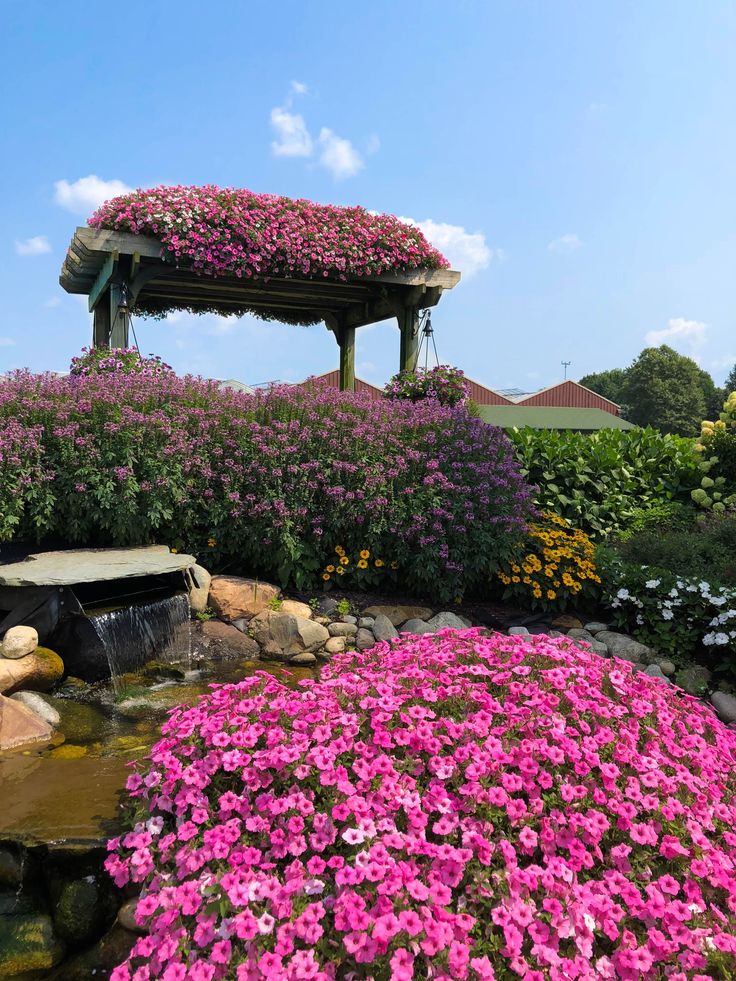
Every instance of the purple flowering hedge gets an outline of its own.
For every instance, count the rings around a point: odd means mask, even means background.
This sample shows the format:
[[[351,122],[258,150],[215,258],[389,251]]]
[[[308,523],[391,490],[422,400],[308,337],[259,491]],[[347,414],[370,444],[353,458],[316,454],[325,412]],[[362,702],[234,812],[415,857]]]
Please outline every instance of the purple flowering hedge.
[[[325,563],[334,562],[338,547],[351,556],[367,550],[372,558],[365,568],[348,566],[350,584],[367,585],[394,578],[403,588],[447,600],[486,583],[510,549],[530,512],[530,494],[504,434],[468,415],[462,408],[443,407],[433,402],[371,402],[365,397],[320,389],[281,388],[252,395],[220,390],[216,383],[170,374],[97,374],[59,378],[18,372],[0,384],[0,541],[61,540],[65,543],[108,546],[160,542],[204,556],[211,568],[257,573],[303,589],[323,584]]]

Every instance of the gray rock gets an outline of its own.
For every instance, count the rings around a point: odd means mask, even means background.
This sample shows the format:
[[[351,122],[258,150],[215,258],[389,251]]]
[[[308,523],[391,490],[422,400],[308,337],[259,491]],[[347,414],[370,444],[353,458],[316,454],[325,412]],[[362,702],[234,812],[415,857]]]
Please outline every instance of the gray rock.
[[[426,622],[435,631],[446,628],[459,629],[468,629],[471,625],[470,621],[450,611],[443,611],[438,613]]]
[[[358,628],[372,629],[375,622],[375,619],[372,617],[360,617],[357,622]]]
[[[562,631],[551,629],[548,633],[549,638],[556,638],[566,636]]]
[[[357,629],[358,630],[355,642],[358,650],[363,651],[375,646],[376,640],[372,631],[364,628]]]
[[[136,920],[135,916],[138,900],[137,898],[133,898],[126,901],[119,909],[117,915],[117,922],[125,929],[140,934],[144,934],[148,931],[143,927],[139,926]]]
[[[335,637],[330,637],[326,643],[323,650],[325,654],[337,654],[345,651],[347,639],[344,637],[337,636]]]
[[[336,622],[329,624],[327,629],[331,637],[351,637],[356,635],[358,631],[358,627],[353,623]]]
[[[410,620],[420,620],[427,621],[432,615],[432,611],[426,607],[405,605],[383,606],[378,605],[369,607],[363,610],[363,615],[376,617],[380,614],[387,616],[396,628]]]
[[[513,626],[508,629],[508,634],[511,636],[529,636],[530,634],[528,628],[524,626]]]
[[[421,635],[434,632],[433,630],[426,621],[418,618],[412,618],[402,624],[400,632]]]
[[[334,612],[338,604],[338,601],[332,597],[327,596],[320,599],[318,605],[319,611],[324,615],[328,615]]]
[[[675,680],[676,684],[689,694],[696,696],[702,696],[707,692],[710,686],[712,675],[710,671],[702,665],[692,664],[676,672]]]
[[[10,887],[13,891],[22,884],[24,871],[24,859],[20,850],[8,844],[0,847],[0,888],[5,887]]]
[[[399,636],[398,631],[388,617],[383,614],[379,614],[374,620],[372,630],[376,640],[386,642]]]
[[[76,584],[82,582],[94,582],[178,572],[190,568],[196,564],[196,559],[191,555],[171,553],[167,546],[153,545],[144,547],[101,549],[79,549],[64,551],[52,551],[34,554],[21,561],[0,566],[0,585],[15,586],[54,585],[60,586]]]
[[[62,960],[64,953],[64,946],[55,933],[52,920],[47,914],[38,913],[26,915],[4,916],[0,919],[0,978],[25,977],[48,977],[51,970]]]
[[[292,662],[294,656],[303,653],[310,653],[323,648],[330,635],[327,629],[313,620],[309,620],[287,613],[269,610],[264,610],[251,620],[250,631],[253,638],[261,647],[261,657],[271,657]],[[306,661],[298,663],[312,663]]]
[[[651,649],[627,635],[612,631],[606,630],[598,632],[595,636],[596,641],[605,644],[609,652],[613,656],[633,663],[642,662],[644,657],[651,654]]]
[[[289,659],[289,663],[296,665],[310,665],[316,663],[317,658],[316,658],[315,654],[307,651],[305,651],[292,655]]]
[[[577,640],[584,640],[591,643],[594,639],[594,635],[585,628],[574,628],[569,630],[567,635],[571,638]]]
[[[201,565],[195,564],[189,570],[187,574],[189,582],[189,596],[192,613],[201,613],[206,610],[208,603],[209,591],[212,577],[208,571]]]
[[[593,622],[586,623],[584,627],[585,630],[592,634],[596,634],[602,631],[608,630],[608,625],[604,623],[596,621],[591,621]]]
[[[352,615],[346,614],[341,617],[341,622],[349,624],[357,624],[358,618]]]
[[[711,696],[711,701],[720,719],[726,724],[736,723],[736,696],[722,691],[714,691]]]
[[[250,619],[242,617],[233,621],[231,625],[243,633],[248,633],[250,623]]]
[[[675,674],[676,670],[676,665],[672,661],[665,659],[656,662],[660,668],[663,674],[667,677],[671,677]]]
[[[14,700],[19,702],[27,707],[43,720],[53,727],[58,729],[61,719],[59,712],[41,695],[36,692],[26,691],[22,691],[9,696]]]
[[[240,630],[233,624],[224,623],[215,619],[202,623],[201,628],[201,635],[216,648],[227,656],[258,657],[260,649],[258,643],[247,633]]]
[[[644,669],[643,673],[651,677],[660,679],[666,681],[667,679],[658,664],[654,663],[655,664],[650,664]]]
[[[53,915],[55,929],[58,935],[65,940],[74,943],[82,943],[98,935],[103,925],[105,911],[101,901],[99,885],[94,876],[70,881],[64,883],[54,908]]]
[[[19,625],[8,629],[0,645],[0,655],[6,658],[15,659],[24,657],[32,652],[37,648],[39,639],[36,629],[32,627]]]

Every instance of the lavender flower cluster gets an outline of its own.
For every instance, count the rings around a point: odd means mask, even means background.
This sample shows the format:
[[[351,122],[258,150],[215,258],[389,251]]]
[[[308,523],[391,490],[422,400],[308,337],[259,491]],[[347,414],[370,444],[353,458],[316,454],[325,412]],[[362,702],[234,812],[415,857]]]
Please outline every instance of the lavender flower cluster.
[[[61,378],[21,372],[8,376],[0,388],[0,487],[13,506],[0,516],[0,540],[34,541],[50,536],[88,545],[135,545],[158,541],[199,553],[212,537],[218,546],[208,551],[208,561],[272,577],[301,589],[322,583],[320,572],[337,543],[349,550],[365,548],[382,555],[404,588],[448,599],[487,582],[531,515],[530,493],[504,434],[457,409],[432,402],[371,402],[366,396],[338,394],[333,390],[278,387],[252,395],[220,390],[216,383],[172,374],[92,375]]]

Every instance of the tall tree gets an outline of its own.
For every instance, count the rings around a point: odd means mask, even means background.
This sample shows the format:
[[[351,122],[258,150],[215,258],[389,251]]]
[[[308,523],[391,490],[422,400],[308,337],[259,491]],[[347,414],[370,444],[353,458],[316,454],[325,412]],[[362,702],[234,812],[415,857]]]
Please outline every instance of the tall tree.
[[[724,386],[726,395],[736,391],[736,365],[735,363],[724,384]]]
[[[610,370],[592,373],[580,378],[579,384],[618,404],[622,403],[623,392],[626,379],[626,369],[615,368]]]
[[[710,374],[703,369],[700,369],[701,388],[702,388],[706,406],[706,417],[711,420],[717,419],[722,409],[726,396],[726,392],[720,387],[716,386]]]
[[[629,409],[629,417],[632,422],[643,426],[650,425],[665,432],[694,436],[700,431],[700,425],[706,413],[706,401],[700,367],[691,359],[679,354],[666,344],[656,348],[645,348],[627,371],[623,395]]]

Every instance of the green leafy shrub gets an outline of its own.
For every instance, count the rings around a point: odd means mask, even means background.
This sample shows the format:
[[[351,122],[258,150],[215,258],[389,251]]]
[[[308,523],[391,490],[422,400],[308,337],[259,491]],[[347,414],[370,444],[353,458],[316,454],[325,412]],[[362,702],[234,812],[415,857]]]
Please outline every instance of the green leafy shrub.
[[[694,441],[670,434],[664,435],[652,429],[634,430],[605,430],[589,435],[579,433],[525,429],[508,432],[523,471],[529,482],[538,488],[536,502],[539,508],[552,511],[566,518],[572,524],[599,538],[626,529],[631,519],[642,509],[688,499],[690,491],[700,479]]]
[[[351,556],[363,549],[387,560],[382,569],[399,574],[401,588],[445,601],[487,583],[532,514],[531,496],[505,434],[456,409],[433,402],[381,401],[328,389],[275,388],[252,395],[220,390],[217,383],[167,374],[112,374],[58,378],[18,373],[0,383],[0,490],[12,496],[9,519],[0,508],[0,540],[36,542],[48,537],[89,546],[138,545],[162,541],[177,549],[207,554],[207,565],[269,578],[303,589],[323,585],[322,570],[334,557],[337,543]]]
[[[610,609],[615,623],[630,632],[640,641],[680,662],[686,657],[695,655],[712,669],[736,674],[736,589],[715,585],[705,579],[680,575],[668,569],[625,562],[615,552],[602,548],[597,553],[597,562],[602,581],[603,600]]]
[[[634,531],[630,528],[624,539],[616,544],[616,550],[626,562],[660,567],[674,573],[707,579],[712,583],[736,587],[736,512],[712,513],[695,517],[681,511],[664,509],[655,513],[660,517]]]

